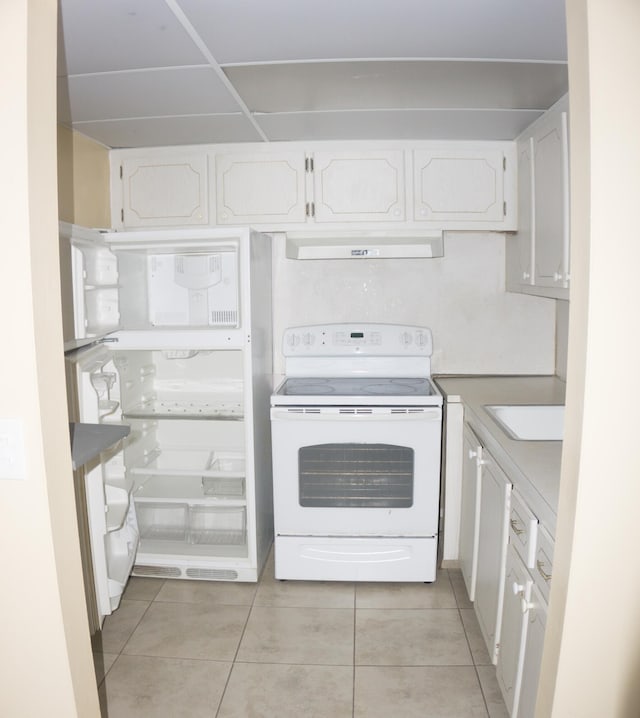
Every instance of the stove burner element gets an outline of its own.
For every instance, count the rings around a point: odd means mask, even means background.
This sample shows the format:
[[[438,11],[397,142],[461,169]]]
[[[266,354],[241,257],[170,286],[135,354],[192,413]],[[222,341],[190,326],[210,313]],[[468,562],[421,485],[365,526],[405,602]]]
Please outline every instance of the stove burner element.
[[[399,379],[389,378],[381,380],[374,381],[362,387],[362,391],[367,394],[378,395],[392,395],[397,394],[402,396],[418,393],[424,390],[425,380],[417,378],[403,378]]]

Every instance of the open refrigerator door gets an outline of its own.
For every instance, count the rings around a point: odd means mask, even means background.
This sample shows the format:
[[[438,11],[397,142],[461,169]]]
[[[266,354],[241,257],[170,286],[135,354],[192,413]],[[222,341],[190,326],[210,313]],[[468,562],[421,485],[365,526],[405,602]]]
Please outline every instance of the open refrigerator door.
[[[101,615],[107,615],[117,607],[129,574],[164,577],[256,581],[272,537],[268,396],[271,376],[270,239],[247,229],[104,233],[72,227],[69,231],[74,284],[74,346],[87,341],[90,345],[68,355],[78,395],[75,410],[79,421],[103,424],[126,424],[131,430],[121,449],[103,453],[99,464],[86,473],[86,488],[96,588]]]

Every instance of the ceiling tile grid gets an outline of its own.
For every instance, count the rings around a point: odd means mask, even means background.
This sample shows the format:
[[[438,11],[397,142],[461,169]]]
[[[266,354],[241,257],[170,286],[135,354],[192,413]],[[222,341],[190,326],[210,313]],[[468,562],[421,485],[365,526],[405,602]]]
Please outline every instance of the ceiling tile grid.
[[[566,49],[563,0],[447,0],[260,0],[91,0],[60,0],[58,83],[60,121],[110,147],[305,139],[510,139],[567,91]]]

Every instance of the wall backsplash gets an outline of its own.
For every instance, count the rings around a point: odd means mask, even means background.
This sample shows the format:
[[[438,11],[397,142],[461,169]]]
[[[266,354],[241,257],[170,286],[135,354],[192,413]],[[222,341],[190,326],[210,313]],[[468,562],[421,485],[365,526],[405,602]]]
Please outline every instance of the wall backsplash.
[[[274,314],[275,372],[283,373],[283,361],[280,345],[284,328],[297,325],[345,321],[399,323],[430,326],[434,335],[433,373],[454,374],[498,373],[503,374],[553,374],[556,366],[555,345],[555,300],[504,292],[505,236],[499,233],[445,233],[444,257],[435,259],[295,260],[285,258],[285,235],[274,236]]]

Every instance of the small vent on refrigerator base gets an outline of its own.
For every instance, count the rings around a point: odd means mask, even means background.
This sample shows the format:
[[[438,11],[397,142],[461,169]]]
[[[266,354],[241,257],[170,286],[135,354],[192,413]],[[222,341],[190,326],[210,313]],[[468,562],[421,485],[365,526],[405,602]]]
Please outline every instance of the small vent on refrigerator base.
[[[135,575],[142,576],[165,577],[170,577],[174,578],[183,576],[180,567],[159,566],[134,565],[133,572]]]
[[[186,574],[189,578],[193,578],[213,580],[238,580],[238,574],[235,570],[210,569],[188,568],[186,570]]]

